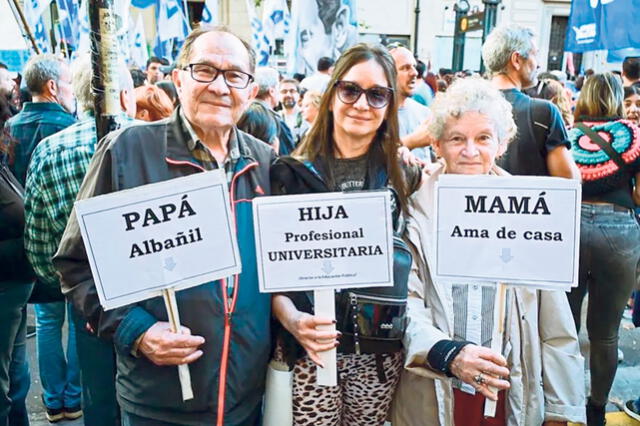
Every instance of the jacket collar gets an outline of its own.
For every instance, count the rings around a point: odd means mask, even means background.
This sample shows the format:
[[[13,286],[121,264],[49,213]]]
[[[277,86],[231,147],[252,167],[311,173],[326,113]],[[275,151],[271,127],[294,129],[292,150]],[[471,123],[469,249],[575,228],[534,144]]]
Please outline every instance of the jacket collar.
[[[174,161],[190,163],[200,168],[200,166],[193,157],[188,145],[191,139],[191,135],[182,123],[180,117],[180,108],[179,106],[167,120],[167,138],[166,142],[167,148],[167,158]],[[245,139],[246,137],[244,133],[240,131],[234,126],[230,134],[230,138],[234,138],[237,143],[240,157],[236,164],[236,171],[244,168],[248,164],[256,161],[254,155]]]
[[[53,102],[26,102],[23,106],[22,112],[47,112],[47,111],[64,113],[68,114],[70,113],[57,103]]]

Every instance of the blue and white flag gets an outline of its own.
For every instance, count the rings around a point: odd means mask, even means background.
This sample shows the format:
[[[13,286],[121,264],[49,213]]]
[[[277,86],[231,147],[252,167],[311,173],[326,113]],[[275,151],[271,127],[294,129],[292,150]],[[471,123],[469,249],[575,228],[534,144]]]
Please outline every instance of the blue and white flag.
[[[161,42],[176,38],[180,40],[184,39],[188,33],[188,29],[185,25],[185,12],[179,0],[159,0],[159,5],[157,8],[157,25],[159,38]]]
[[[39,49],[42,53],[50,52],[50,44],[42,15],[52,1],[50,0],[24,0],[24,13],[28,26],[32,29],[35,41]]]
[[[90,24],[88,16],[88,0],[82,0],[78,9],[78,45],[76,51],[74,52],[74,56],[85,53],[90,52],[91,47],[90,32]]]
[[[56,0],[56,3],[58,12],[59,22],[58,22],[62,38],[67,45],[75,49],[77,45],[79,37],[78,12],[78,0]]]
[[[52,0],[24,0],[24,12],[25,18],[30,27],[34,28],[37,22],[41,17],[43,13],[48,7]]]
[[[263,29],[265,34],[272,49],[275,49],[275,39],[285,39],[289,31],[291,17],[289,11],[286,0],[267,0],[264,5],[263,14]]]
[[[631,47],[640,48],[640,32],[637,28],[640,17],[640,0],[576,0],[571,3],[571,12],[565,42],[565,50],[572,52],[582,52],[594,50],[614,50]]]
[[[269,62],[270,51],[269,48],[269,41],[264,32],[262,21],[257,17],[254,5],[253,0],[246,0],[247,9],[252,31],[252,46],[256,54],[256,63],[260,66],[267,66]]]
[[[202,15],[201,22],[212,25],[219,25],[219,5],[218,0],[205,0]]]
[[[130,46],[130,65],[136,65],[137,67],[144,68],[148,59],[148,55],[147,44],[144,31],[144,26],[142,16],[142,14],[138,14],[136,22],[129,35]]]
[[[41,53],[48,53],[51,51],[50,44],[46,29],[45,30],[44,20],[41,16],[40,19],[36,23],[34,27],[34,31],[33,35],[37,46]]]

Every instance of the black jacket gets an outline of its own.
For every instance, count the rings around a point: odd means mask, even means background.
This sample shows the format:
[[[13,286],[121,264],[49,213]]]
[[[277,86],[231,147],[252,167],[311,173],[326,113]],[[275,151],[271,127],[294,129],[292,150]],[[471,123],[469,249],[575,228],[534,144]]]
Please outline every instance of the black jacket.
[[[270,321],[271,313],[270,294],[259,294],[253,230],[252,198],[269,192],[269,168],[275,157],[273,150],[266,144],[234,128],[233,135],[237,138],[240,155],[230,189],[230,199],[235,208],[238,242],[242,263],[237,302],[231,318],[225,315],[220,282],[211,282],[176,293],[182,324],[206,340],[202,348],[204,355],[190,366],[194,399],[183,402],[176,367],[158,367],[145,358],[131,355],[132,344],[156,321],[168,321],[165,305],[160,297],[104,312],[100,305],[79,230],[75,214],[71,214],[70,219],[53,262],[60,273],[63,293],[95,328],[101,337],[112,338],[116,346],[118,375],[116,384],[121,408],[137,415],[183,425],[215,425],[225,327],[230,327],[230,345],[225,395],[225,425],[244,425],[261,404],[270,349]],[[79,194],[80,199],[180,177],[204,171],[187,148],[187,138],[176,112],[171,118],[157,122],[134,125],[110,134],[99,145],[91,163]]]
[[[23,234],[25,223],[24,214],[23,191],[22,187],[4,164],[0,161],[0,291],[15,285],[25,285],[31,283],[34,279],[35,275],[27,259],[24,244]]]

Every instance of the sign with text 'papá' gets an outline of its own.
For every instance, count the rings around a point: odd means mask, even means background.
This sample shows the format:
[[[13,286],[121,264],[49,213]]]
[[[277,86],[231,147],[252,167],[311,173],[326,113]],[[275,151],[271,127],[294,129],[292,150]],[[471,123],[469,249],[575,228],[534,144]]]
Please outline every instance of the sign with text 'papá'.
[[[328,193],[254,198],[253,207],[260,292],[300,291],[364,287],[389,286],[393,285],[393,227],[391,217],[391,198],[388,190],[351,193]]]
[[[439,180],[436,189],[435,276],[440,280],[458,283],[497,282],[566,290],[578,284],[581,192],[580,182],[562,178],[512,176],[508,177],[482,176],[442,175]]]
[[[76,202],[75,209],[100,301],[105,309],[110,309],[161,295],[161,290],[170,288],[181,290],[241,272],[241,265],[230,207],[226,179],[223,171],[216,170],[104,195]]]

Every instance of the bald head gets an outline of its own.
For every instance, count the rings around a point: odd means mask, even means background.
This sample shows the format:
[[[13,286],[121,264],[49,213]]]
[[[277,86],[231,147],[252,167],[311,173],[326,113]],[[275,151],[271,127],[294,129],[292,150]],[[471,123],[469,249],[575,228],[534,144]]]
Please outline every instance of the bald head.
[[[412,52],[404,47],[397,47],[390,50],[391,55],[394,59],[397,75],[397,86],[402,103],[408,97],[412,96],[415,92],[418,73],[416,69],[417,62]]]
[[[194,46],[212,42],[223,43],[234,50],[239,49],[238,52],[243,51],[247,54],[242,58],[236,59],[245,61],[246,66],[245,71],[253,74],[255,70],[255,55],[250,45],[245,41],[225,27],[221,26],[212,27],[204,25],[197,28],[188,35],[183,46],[177,61],[178,68],[183,68],[190,64],[196,62],[193,57]]]

